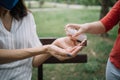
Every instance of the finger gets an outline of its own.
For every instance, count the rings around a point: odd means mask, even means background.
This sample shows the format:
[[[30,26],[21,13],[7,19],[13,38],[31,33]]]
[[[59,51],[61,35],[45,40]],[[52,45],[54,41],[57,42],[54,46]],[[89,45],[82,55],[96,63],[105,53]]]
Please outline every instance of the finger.
[[[53,54],[51,55],[57,58],[57,59],[61,60],[62,57],[59,55]]]
[[[62,59],[64,58],[59,55],[54,55],[56,54],[52,55],[61,61],[62,60],[64,60]]]
[[[75,38],[79,36],[79,35],[84,33],[83,32],[80,28],[72,37],[76,37]]]
[[[67,24],[65,27],[65,31],[68,32],[69,32],[69,29],[78,30],[79,29],[79,25],[75,24]],[[73,34],[72,33],[72,35],[73,35]]]
[[[80,43],[79,42],[78,46],[86,46],[87,40],[85,39]]]
[[[71,54],[72,56],[76,56],[78,53],[78,52],[82,50],[84,46],[80,46],[76,48]]]
[[[51,55],[59,59],[60,60],[64,58],[68,58],[71,57],[71,54],[67,53],[64,54],[66,55],[55,54],[57,53],[51,53]]]
[[[55,53],[55,55],[58,55],[62,57],[71,57],[73,56],[69,53],[71,52],[66,51],[62,53]]]
[[[72,36],[71,37],[73,36],[68,32],[66,32],[67,37],[68,36]]]
[[[80,32],[76,32],[72,37],[76,38],[77,37],[82,33]]]
[[[64,50],[67,50],[69,52],[71,52],[76,49],[77,46],[73,47],[71,47]]]
[[[68,28],[79,29],[79,24],[67,24],[65,27],[66,30]]]
[[[73,35],[69,32],[69,28],[66,28],[65,30],[67,37],[68,35],[72,36]]]
[[[63,49],[54,45],[52,45],[51,48],[51,54],[58,54],[56,55],[66,56],[67,54],[67,52]]]
[[[65,57],[57,55],[54,55],[54,57],[55,57],[59,60],[61,61],[72,58],[70,57]]]

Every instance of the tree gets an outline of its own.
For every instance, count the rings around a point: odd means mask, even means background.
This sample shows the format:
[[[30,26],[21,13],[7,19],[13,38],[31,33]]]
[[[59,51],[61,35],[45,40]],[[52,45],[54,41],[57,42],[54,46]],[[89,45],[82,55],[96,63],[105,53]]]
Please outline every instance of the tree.
[[[29,0],[28,3],[28,7],[31,8],[31,0]]]
[[[101,19],[102,18],[108,13],[109,9],[109,0],[99,0],[99,1],[101,5],[100,18]],[[108,33],[105,33],[101,34],[101,37],[108,37],[110,35]]]
[[[108,12],[109,11],[109,7],[113,6],[114,4],[117,0],[99,0],[99,1],[101,5],[100,18],[100,19],[104,17]],[[103,33],[105,34],[101,34],[101,37],[108,37],[110,35],[107,33]]]
[[[39,6],[41,9],[45,1],[43,0],[39,0]]]

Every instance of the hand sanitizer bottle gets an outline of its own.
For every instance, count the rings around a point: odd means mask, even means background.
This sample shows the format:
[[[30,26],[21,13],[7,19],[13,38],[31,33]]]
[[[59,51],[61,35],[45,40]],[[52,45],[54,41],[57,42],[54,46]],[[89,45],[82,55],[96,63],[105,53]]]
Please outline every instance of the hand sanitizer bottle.
[[[80,34],[79,36],[78,34],[77,40],[81,42],[82,41],[85,39],[87,40],[87,36],[84,34]],[[77,30],[69,28],[68,29],[68,33],[72,35],[74,35],[77,31]]]

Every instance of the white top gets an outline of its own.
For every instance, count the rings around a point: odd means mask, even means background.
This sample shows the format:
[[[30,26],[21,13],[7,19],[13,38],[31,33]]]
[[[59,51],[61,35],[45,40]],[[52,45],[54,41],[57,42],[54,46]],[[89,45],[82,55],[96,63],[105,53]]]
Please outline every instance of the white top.
[[[42,44],[40,42],[36,32],[36,26],[34,20],[34,19],[31,13],[27,13],[29,14],[21,20],[19,21],[18,21],[14,19],[13,18],[11,29],[10,31],[7,31],[3,25],[1,19],[0,22],[0,49],[19,49],[30,48],[38,46],[41,46]],[[28,58],[26,59],[17,61],[5,64],[0,65],[0,80],[31,80],[32,68],[32,58]]]

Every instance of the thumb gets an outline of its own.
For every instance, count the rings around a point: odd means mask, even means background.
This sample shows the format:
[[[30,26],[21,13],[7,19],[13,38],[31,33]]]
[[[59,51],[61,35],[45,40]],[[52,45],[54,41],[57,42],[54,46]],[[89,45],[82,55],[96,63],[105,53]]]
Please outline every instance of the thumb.
[[[83,33],[84,32],[80,29],[71,37],[76,37]]]

